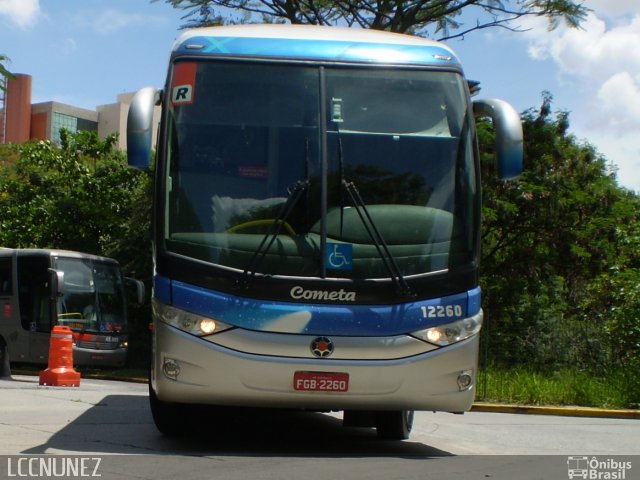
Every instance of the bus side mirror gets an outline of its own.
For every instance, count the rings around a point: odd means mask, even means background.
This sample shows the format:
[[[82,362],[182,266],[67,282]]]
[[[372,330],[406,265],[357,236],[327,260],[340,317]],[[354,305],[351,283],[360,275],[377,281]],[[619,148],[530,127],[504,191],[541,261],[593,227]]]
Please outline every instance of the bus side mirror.
[[[134,285],[136,289],[136,301],[138,305],[142,305],[145,303],[146,295],[145,287],[144,283],[138,280],[129,277],[125,277],[125,282],[130,285]]]
[[[54,300],[64,295],[64,272],[53,269],[48,269],[49,275],[49,289],[50,299]]]
[[[499,177],[504,180],[515,178],[521,174],[523,166],[523,134],[521,121],[519,115],[511,105],[501,100],[495,99],[487,99],[485,100],[478,100],[473,102],[473,109],[476,117],[488,117],[492,119],[496,133],[496,152],[498,171]]]
[[[128,162],[130,166],[145,170],[150,169],[152,141],[154,109],[159,102],[160,92],[153,87],[145,87],[137,92],[134,96],[130,105],[127,120],[127,150]]]

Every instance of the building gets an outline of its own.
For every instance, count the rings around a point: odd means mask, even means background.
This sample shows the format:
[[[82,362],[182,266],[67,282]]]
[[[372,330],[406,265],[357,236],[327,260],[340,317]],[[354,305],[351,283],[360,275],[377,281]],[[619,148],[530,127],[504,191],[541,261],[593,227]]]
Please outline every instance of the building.
[[[0,116],[0,140],[3,143],[22,143],[30,139],[31,109],[31,94],[32,80],[31,76],[22,74],[16,74],[14,78],[10,79],[5,82],[5,90],[0,108],[2,110]]]
[[[50,140],[56,143],[60,144],[60,130],[63,128],[73,133],[80,131],[98,131],[99,119],[98,112],[68,105],[57,102],[50,101],[50,102],[31,104],[31,118],[29,139]]]
[[[7,143],[20,144],[33,139],[40,140],[49,140],[56,143],[60,143],[60,129],[64,128],[73,133],[80,131],[95,131],[102,140],[114,132],[119,134],[116,146],[121,149],[126,149],[126,126],[128,112],[134,93],[125,93],[118,95],[116,103],[97,106],[96,110],[90,110],[53,101],[31,104],[32,76],[24,74],[14,74],[14,78],[6,80],[6,91],[0,97],[0,144]],[[159,121],[161,107],[156,107],[154,118],[156,125]],[[153,128],[153,141],[155,145],[157,128]]]

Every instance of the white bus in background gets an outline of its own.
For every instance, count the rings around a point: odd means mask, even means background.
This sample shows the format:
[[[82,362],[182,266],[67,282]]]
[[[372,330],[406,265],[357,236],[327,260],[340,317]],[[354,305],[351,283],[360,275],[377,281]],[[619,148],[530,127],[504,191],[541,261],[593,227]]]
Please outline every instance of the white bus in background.
[[[67,325],[73,330],[73,342],[74,364],[101,367],[120,367],[125,364],[129,339],[128,299],[126,283],[134,284],[138,303],[144,302],[144,285],[139,281],[123,277],[118,262],[110,258],[63,250],[41,249],[16,249],[0,248],[0,366],[4,375],[9,375],[11,362],[47,364],[51,328],[55,325]]]

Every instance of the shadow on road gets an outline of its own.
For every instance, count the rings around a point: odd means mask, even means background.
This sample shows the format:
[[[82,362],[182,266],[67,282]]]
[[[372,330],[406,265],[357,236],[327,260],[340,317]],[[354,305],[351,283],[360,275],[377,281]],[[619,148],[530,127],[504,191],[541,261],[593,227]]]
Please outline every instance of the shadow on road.
[[[28,454],[39,454],[55,452],[66,452],[118,454],[275,457],[304,457],[347,458],[352,457],[423,458],[448,456],[452,454],[424,444],[410,441],[396,442],[378,440],[374,429],[343,428],[341,419],[326,414],[292,411],[233,409],[213,410],[195,407],[191,411],[189,434],[176,438],[165,437],[156,429],[151,416],[147,397],[138,395],[109,395],[52,435],[46,443],[21,453]]]

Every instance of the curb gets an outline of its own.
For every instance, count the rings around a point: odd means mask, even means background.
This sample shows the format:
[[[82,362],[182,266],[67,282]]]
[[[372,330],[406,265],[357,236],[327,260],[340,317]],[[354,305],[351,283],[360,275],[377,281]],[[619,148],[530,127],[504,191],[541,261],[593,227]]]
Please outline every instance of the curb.
[[[568,406],[534,406],[503,404],[481,403],[474,403],[471,409],[472,412],[503,413],[518,414],[529,414],[559,416],[604,418],[621,419],[635,419],[640,420],[640,410],[624,409],[618,410],[586,407]]]
[[[118,381],[131,383],[148,384],[148,378],[132,377],[119,377],[110,375],[90,374],[83,374],[83,378],[91,379],[95,380]]]
[[[120,377],[116,375],[102,375],[98,373],[91,373],[81,372],[81,379],[103,380],[110,381],[118,381],[132,383],[137,383],[144,384],[148,383],[148,378],[144,377]],[[12,369],[12,375],[34,376],[38,376],[40,374],[36,371],[16,369]]]

